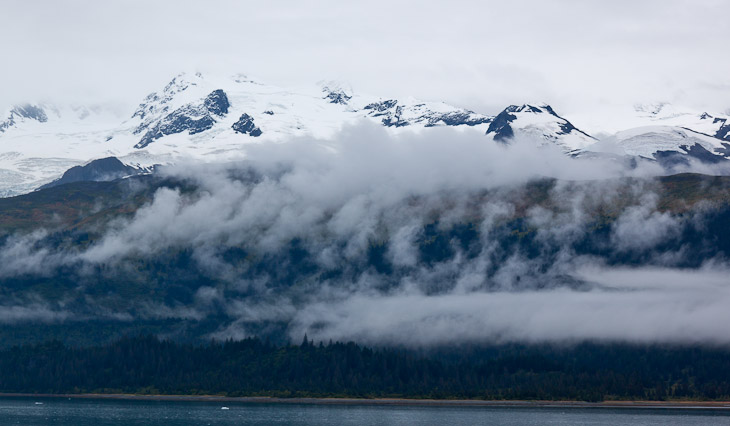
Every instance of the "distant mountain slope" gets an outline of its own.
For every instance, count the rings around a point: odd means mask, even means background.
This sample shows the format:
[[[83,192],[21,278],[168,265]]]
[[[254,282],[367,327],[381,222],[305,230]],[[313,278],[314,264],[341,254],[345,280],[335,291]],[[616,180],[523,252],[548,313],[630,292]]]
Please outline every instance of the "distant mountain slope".
[[[86,181],[109,181],[142,173],[147,171],[126,165],[114,157],[101,158],[103,159],[94,160],[83,166],[75,166],[66,171],[61,178],[40,187],[39,189],[43,189],[75,182]]]

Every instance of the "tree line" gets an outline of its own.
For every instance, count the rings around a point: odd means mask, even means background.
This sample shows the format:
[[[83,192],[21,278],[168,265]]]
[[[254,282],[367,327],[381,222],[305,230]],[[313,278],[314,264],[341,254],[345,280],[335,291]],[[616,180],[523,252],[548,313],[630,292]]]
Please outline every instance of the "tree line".
[[[730,399],[730,351],[722,348],[670,347],[588,343],[567,347],[512,345],[467,348],[422,352],[382,348],[375,349],[352,343],[315,343],[306,339],[299,345],[276,345],[257,338],[198,344],[179,343],[150,336],[124,337],[110,344],[73,348],[56,341],[40,344],[17,346],[0,351],[0,391],[31,393],[115,393],[301,397],[375,397],[569,400],[593,401],[631,399],[652,400],[681,399]]]

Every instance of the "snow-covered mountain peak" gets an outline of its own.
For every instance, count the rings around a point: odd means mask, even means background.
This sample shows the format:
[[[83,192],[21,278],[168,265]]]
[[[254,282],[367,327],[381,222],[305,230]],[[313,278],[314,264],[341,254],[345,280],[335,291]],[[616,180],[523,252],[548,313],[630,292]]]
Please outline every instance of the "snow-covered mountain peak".
[[[548,104],[544,103],[536,103],[532,104],[510,105],[504,110],[511,113],[533,113],[535,114],[548,113],[552,115],[556,115],[552,108]]]
[[[514,137],[525,137],[543,141],[543,144],[555,144],[561,147],[564,151],[569,152],[588,147],[596,141],[593,137],[578,129],[566,119],[558,115],[551,106],[542,103],[536,104],[511,105],[506,108],[492,120],[486,133],[496,141],[506,143]]]
[[[410,97],[402,100],[392,99],[381,99],[364,105],[361,110],[368,116],[379,120],[384,126],[395,129],[402,128],[412,128],[444,126],[466,126],[473,127],[482,125],[486,126],[493,118],[462,108],[457,108],[441,102],[424,102]]]
[[[48,116],[42,107],[38,105],[26,104],[22,104],[13,106],[3,121],[0,121],[0,133],[4,132],[13,127],[27,120],[33,120],[42,123],[48,121]]]
[[[188,90],[192,87],[197,88],[203,79],[202,75],[199,73],[192,75],[185,73],[181,73],[176,76],[168,83],[164,87],[161,91],[151,93],[145,97],[133,114],[131,118],[138,118],[143,121],[148,120],[150,116],[156,115],[169,110],[174,106],[176,107],[181,105],[173,105],[175,100],[179,100],[183,97],[179,95]]]
[[[142,123],[134,130],[135,135],[143,133],[142,139],[133,147],[141,149],[163,136],[187,131],[191,135],[202,132],[211,128],[217,123],[218,119],[223,118],[228,112],[230,105],[227,95],[222,89],[215,89],[204,98],[183,106],[161,117],[152,117]],[[169,111],[165,108],[163,112]]]
[[[328,100],[331,103],[336,104],[347,105],[353,96],[353,90],[349,84],[341,81],[321,81],[317,83],[321,88],[324,98]]]

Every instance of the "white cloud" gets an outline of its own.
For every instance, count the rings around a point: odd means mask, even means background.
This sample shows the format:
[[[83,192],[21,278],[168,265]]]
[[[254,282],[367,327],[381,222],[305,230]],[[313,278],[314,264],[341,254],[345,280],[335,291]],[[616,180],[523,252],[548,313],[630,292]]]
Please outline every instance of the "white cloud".
[[[144,281],[162,268],[164,281],[176,274],[154,260],[186,250],[192,260],[183,266],[186,275],[204,277],[185,303],[173,300],[168,303],[114,300],[114,310],[121,306],[141,318],[203,319],[210,315],[227,317],[215,337],[242,337],[273,323],[282,324],[296,341],[305,332],[315,339],[357,339],[361,341],[426,345],[467,341],[545,341],[577,339],[730,342],[730,336],[719,325],[727,319],[726,259],[718,255],[715,266],[699,270],[657,269],[627,270],[603,267],[628,252],[643,255],[643,266],[682,266],[682,250],[655,253],[657,245],[678,234],[681,227],[705,221],[701,214],[682,218],[657,211],[650,180],[617,178],[645,175],[645,169],[625,170],[612,161],[568,158],[555,146],[538,148],[533,140],[518,140],[507,146],[486,142],[481,135],[437,128],[425,135],[393,135],[374,124],[350,128],[330,142],[303,138],[282,143],[253,145],[247,161],[237,164],[187,164],[169,168],[165,176],[200,190],[158,189],[150,201],[130,216],[112,221],[89,247],[59,245],[55,235],[42,233],[7,238],[0,247],[0,275],[33,279],[34,274],[51,274],[61,265],[93,285],[96,270],[119,271]],[[451,232],[428,236],[424,226],[438,222],[437,229],[449,230],[452,225],[467,225],[472,233],[466,248]],[[583,237],[593,238],[597,225],[608,226],[593,257],[576,253]],[[313,272],[298,267],[288,254],[295,239],[309,255]],[[377,242],[390,270],[381,274],[368,256]],[[152,270],[135,271],[138,260],[151,261]],[[70,301],[84,291],[83,285],[68,291]],[[87,304],[103,312],[103,302],[88,298]],[[424,247],[433,244],[436,260],[430,261]],[[615,222],[597,215],[601,211],[616,215]],[[224,253],[231,247],[239,250],[228,261]],[[15,310],[7,314],[22,318],[30,313]],[[103,314],[125,318],[123,311]]]
[[[427,295],[415,293],[385,296],[356,294],[344,300],[313,302],[296,313],[290,334],[295,341],[305,333],[315,340],[354,340],[368,343],[404,346],[428,346],[491,342],[496,343],[519,342],[526,343],[591,341],[673,343],[703,343],[726,344],[730,342],[730,332],[725,325],[730,319],[730,312],[725,308],[730,301],[730,286],[727,280],[727,270],[626,269],[592,268],[585,277],[600,283],[603,287],[589,291],[575,291],[563,288],[545,291],[497,292],[471,292],[467,294],[447,294]]]

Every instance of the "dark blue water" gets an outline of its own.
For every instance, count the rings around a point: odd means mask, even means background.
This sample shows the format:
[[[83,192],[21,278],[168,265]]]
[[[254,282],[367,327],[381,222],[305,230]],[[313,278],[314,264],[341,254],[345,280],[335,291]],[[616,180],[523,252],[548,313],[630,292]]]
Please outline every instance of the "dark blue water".
[[[219,403],[204,402],[132,401],[2,398],[0,402],[0,425],[53,425],[57,426],[158,425],[164,426],[215,425],[295,425],[370,426],[393,425],[406,426],[415,425],[438,426],[461,425],[603,425],[609,426],[624,425],[730,425],[730,411],[698,409],[630,409],[592,408],[475,407],[416,407],[341,405],[333,406],[311,405]],[[221,406],[228,406],[229,410],[222,410]]]

